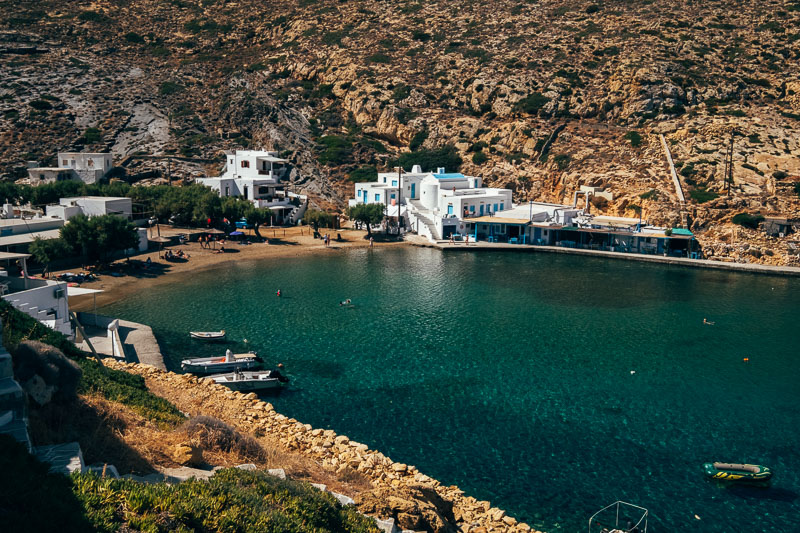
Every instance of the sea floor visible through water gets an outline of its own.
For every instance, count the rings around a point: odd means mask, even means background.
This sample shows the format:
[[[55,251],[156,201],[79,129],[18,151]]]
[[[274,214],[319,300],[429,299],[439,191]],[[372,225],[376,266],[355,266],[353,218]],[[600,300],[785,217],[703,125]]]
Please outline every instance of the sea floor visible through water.
[[[451,254],[432,249],[406,247],[380,250],[356,249],[330,255],[235,263],[132,295],[99,311],[152,326],[170,368],[178,370],[181,358],[222,354],[225,349],[255,349],[271,364],[284,363],[292,382],[279,396],[269,398],[278,411],[319,428],[330,428],[483,500],[544,531],[585,531],[591,513],[618,499],[650,509],[650,531],[747,532],[797,531],[800,512],[800,355],[797,320],[800,315],[800,279],[705,270],[572,256],[503,253]],[[721,487],[703,478],[702,463],[711,461],[745,462],[769,465],[776,475],[770,488]],[[187,331],[226,329],[230,343],[213,345],[190,340]],[[338,305],[349,297],[352,306]]]

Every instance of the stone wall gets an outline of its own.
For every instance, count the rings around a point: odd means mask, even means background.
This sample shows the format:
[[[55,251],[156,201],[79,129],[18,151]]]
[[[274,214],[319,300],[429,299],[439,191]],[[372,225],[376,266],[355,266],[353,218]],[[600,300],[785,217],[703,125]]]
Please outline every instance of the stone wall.
[[[332,472],[343,472],[348,468],[356,470],[369,479],[376,488],[400,491],[409,487],[424,487],[432,489],[445,501],[452,504],[453,515],[460,530],[465,533],[498,532],[539,532],[509,516],[503,510],[495,508],[487,501],[480,501],[466,495],[457,486],[445,486],[421,472],[414,466],[395,462],[380,452],[369,449],[367,445],[355,442],[343,435],[338,435],[332,430],[315,429],[308,425],[276,412],[272,405],[259,399],[254,393],[243,394],[214,383],[212,379],[163,371],[147,365],[106,360],[106,366],[143,376],[151,387],[152,382],[176,392],[176,397],[202,398],[204,405],[221,404],[233,409],[235,420],[224,420],[245,432],[267,434],[277,439],[286,449],[300,452],[310,457]],[[176,398],[169,398],[178,408],[184,410]]]

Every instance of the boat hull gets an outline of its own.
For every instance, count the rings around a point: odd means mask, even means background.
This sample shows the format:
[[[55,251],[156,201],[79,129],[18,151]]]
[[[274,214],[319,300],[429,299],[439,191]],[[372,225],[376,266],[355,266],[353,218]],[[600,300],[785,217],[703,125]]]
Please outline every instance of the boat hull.
[[[259,363],[255,358],[249,359],[241,359],[230,361],[225,361],[225,358],[210,358],[213,360],[205,359],[197,359],[183,360],[181,366],[182,370],[195,374],[202,374],[204,375],[231,372],[238,370],[245,370],[257,368]]]
[[[225,332],[190,332],[190,337],[194,339],[208,342],[212,342],[225,340],[226,334]]]
[[[285,378],[281,379],[277,377],[269,377],[272,372],[241,372],[238,378],[234,373],[218,374],[208,377],[214,380],[218,384],[224,385],[232,390],[242,392],[253,392],[280,388],[286,380]]]
[[[703,466],[705,475],[710,478],[715,480],[735,483],[764,483],[770,481],[773,472],[768,467],[761,465],[724,463],[705,463]]]

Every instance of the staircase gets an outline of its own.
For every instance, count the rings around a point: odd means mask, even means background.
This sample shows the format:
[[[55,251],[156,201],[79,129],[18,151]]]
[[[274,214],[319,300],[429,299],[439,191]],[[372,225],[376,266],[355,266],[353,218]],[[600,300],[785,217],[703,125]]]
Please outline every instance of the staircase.
[[[409,208],[407,211],[412,228],[417,231],[418,235],[423,236],[434,242],[440,239],[434,221],[429,217],[433,216],[422,204],[419,200],[409,200]]]
[[[2,340],[0,337],[0,433],[9,435],[26,446],[29,452],[32,448],[27,426],[27,414],[25,393],[19,384],[13,378],[13,362],[11,356],[2,346]]]

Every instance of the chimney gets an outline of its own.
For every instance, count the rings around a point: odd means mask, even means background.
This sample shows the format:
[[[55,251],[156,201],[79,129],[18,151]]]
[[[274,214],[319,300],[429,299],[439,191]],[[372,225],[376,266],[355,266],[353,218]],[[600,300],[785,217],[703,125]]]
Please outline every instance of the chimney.
[[[445,172],[445,167],[438,167],[437,170],[437,174],[444,174]]]
[[[421,166],[419,165],[413,165],[412,168],[411,173],[422,173]]]

